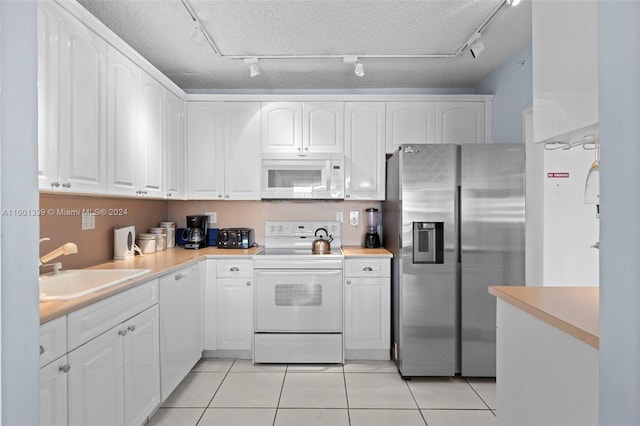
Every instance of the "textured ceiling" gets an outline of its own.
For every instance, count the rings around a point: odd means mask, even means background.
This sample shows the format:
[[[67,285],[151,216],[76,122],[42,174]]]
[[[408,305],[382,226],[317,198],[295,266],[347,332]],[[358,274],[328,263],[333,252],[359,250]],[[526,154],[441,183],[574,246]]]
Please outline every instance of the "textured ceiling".
[[[399,55],[454,54],[462,47],[476,28],[501,4],[502,0],[240,0],[187,0],[223,56],[218,57],[207,44],[199,45],[191,40],[193,21],[181,0],[78,0],[81,4],[177,84],[187,91],[208,90],[218,91],[239,90],[331,89],[353,90],[372,88],[416,88],[472,87],[531,38],[531,0],[526,0],[516,7],[504,6],[481,35],[486,49],[474,60],[467,49],[456,58],[361,58],[366,74],[362,77],[354,76],[352,65],[345,65],[340,58],[304,59],[260,59],[261,75],[250,79],[248,67],[243,61],[225,56],[307,55]]]

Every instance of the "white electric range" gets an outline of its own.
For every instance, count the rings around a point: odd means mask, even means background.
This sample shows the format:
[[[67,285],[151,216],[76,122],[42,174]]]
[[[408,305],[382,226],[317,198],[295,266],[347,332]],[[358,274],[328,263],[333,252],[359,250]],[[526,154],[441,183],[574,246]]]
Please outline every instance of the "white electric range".
[[[255,280],[255,327],[253,360],[257,363],[344,363],[343,341],[343,299],[342,273],[344,257],[341,248],[341,226],[340,222],[318,221],[268,221],[265,225],[265,249],[254,256]],[[323,227],[333,239],[330,252],[316,254],[312,252],[313,241],[318,238],[315,234],[324,235]]]

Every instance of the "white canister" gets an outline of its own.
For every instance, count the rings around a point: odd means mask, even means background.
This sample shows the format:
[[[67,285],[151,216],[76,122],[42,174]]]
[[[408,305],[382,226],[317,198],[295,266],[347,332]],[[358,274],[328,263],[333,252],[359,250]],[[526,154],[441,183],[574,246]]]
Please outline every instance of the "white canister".
[[[162,251],[166,249],[167,245],[167,232],[166,228],[154,227],[150,229],[150,233],[155,234],[156,236],[156,250],[158,251]]]
[[[166,229],[166,248],[174,248],[175,246],[176,223],[174,222],[160,222],[160,227]]]
[[[156,253],[156,235],[151,233],[142,233],[138,235],[138,245],[140,249],[143,254]]]

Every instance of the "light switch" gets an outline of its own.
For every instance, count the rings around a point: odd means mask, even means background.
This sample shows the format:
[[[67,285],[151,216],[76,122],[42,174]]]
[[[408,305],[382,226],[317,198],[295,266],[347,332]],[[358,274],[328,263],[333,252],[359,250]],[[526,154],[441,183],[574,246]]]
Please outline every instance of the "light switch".
[[[350,211],[350,215],[349,217],[350,221],[349,222],[350,226],[352,226],[357,227],[359,223],[359,212],[357,211]]]
[[[343,223],[344,219],[343,212],[341,211],[337,212],[336,213],[336,221],[340,223]]]
[[[95,229],[95,215],[90,213],[86,214],[82,214],[81,219],[82,217],[82,230],[90,230]]]

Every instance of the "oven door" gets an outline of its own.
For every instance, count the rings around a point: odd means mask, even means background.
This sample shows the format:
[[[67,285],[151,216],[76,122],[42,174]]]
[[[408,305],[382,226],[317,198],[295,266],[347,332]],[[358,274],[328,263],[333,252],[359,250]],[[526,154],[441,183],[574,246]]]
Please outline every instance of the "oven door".
[[[256,296],[256,332],[342,332],[342,271],[336,270],[318,270],[301,269],[297,270],[255,270]]]

